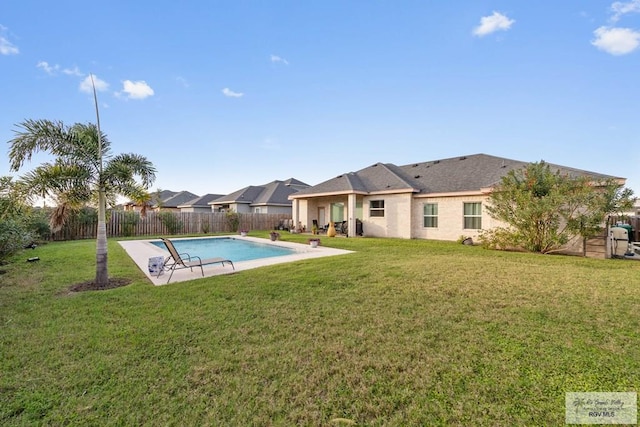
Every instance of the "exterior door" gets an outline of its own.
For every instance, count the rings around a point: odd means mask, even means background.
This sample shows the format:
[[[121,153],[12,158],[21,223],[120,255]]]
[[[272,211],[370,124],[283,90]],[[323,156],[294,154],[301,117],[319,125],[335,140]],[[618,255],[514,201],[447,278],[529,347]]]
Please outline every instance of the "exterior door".
[[[319,207],[318,210],[318,223],[319,227],[324,227],[327,223],[325,216],[325,208],[323,207]]]

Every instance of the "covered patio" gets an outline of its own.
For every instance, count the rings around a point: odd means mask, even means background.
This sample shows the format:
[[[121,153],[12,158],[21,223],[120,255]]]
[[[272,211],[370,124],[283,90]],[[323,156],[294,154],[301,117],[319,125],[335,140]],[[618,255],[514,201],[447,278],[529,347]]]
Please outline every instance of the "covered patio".
[[[325,228],[331,221],[335,224],[337,232],[346,235],[350,237],[358,235],[362,235],[363,203],[363,194],[359,194],[352,192],[341,194],[308,194],[298,197],[295,194],[290,196],[292,200],[292,214],[294,224],[304,227],[308,231],[313,229],[314,221],[316,221],[320,229]]]

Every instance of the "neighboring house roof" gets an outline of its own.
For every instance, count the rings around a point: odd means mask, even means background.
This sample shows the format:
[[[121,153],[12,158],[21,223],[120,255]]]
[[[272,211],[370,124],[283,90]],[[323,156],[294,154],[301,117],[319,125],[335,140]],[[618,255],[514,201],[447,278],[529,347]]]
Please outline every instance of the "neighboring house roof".
[[[210,208],[209,202],[210,202],[224,196],[219,194],[212,194],[210,193],[203,196],[190,200],[183,204],[176,206],[179,208],[205,207]]]
[[[356,172],[347,173],[326,181],[315,186],[300,190],[290,198],[302,198],[309,195],[317,196],[326,194],[357,193],[365,194],[391,192],[409,192],[425,194],[463,192],[480,191],[494,186],[499,183],[501,178],[511,170],[524,168],[529,162],[520,161],[483,154],[470,155],[399,166],[388,163],[377,163]],[[590,176],[596,179],[623,179],[620,178],[558,165],[548,164],[553,169],[572,176]]]
[[[154,207],[167,208],[176,208],[181,205],[198,197],[196,194],[191,193],[187,191],[181,191],[177,193],[166,199],[161,200],[159,204],[155,202]]]
[[[310,186],[309,185],[305,183],[294,178],[289,178],[289,179],[282,181],[285,186],[293,187],[297,190],[299,190],[303,188],[307,188]]]
[[[249,186],[241,189],[212,201],[207,204],[211,205],[232,204],[249,204],[253,206],[263,206],[267,205],[276,206],[291,206],[292,203],[288,197],[301,189],[308,188],[309,185],[295,179],[291,178],[285,181],[276,180],[267,184],[256,186]]]
[[[249,204],[260,194],[264,187],[256,186],[248,186],[227,195],[221,197],[209,203],[210,205],[214,204],[245,203]]]
[[[160,191],[150,192],[151,200],[147,204],[147,206],[156,206],[160,203],[172,197],[178,193],[170,190],[164,190]],[[138,206],[138,204],[133,201],[129,201],[124,204],[127,206]]]
[[[151,200],[153,204],[158,204],[156,203],[161,202],[170,198],[177,194],[177,192],[169,190],[163,190],[159,191],[153,192],[151,194]]]

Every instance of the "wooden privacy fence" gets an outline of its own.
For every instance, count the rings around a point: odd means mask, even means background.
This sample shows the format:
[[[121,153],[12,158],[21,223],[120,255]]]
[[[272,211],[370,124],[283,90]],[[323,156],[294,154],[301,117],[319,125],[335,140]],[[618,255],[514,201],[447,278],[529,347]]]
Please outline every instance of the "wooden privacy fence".
[[[237,226],[232,223],[226,213],[198,213],[163,211],[159,212],[148,212],[145,218],[141,217],[138,212],[124,211],[110,211],[107,215],[106,229],[108,237],[157,236],[188,234],[200,234],[234,232],[238,230],[269,230],[274,229],[283,224],[289,224],[291,220],[291,214],[270,214],[240,213],[236,214],[238,219]],[[97,216],[89,216],[85,215],[71,217],[61,230],[51,235],[51,240],[70,240],[96,238],[97,233]]]

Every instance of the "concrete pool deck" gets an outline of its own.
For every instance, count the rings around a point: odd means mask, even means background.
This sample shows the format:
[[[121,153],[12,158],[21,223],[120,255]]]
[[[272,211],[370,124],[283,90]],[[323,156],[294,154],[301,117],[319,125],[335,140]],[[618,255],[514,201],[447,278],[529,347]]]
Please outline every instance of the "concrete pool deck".
[[[240,240],[266,244],[293,249],[296,253],[289,255],[234,262],[235,270],[227,263],[224,267],[220,264],[204,265],[204,277],[233,273],[265,266],[315,258],[347,254],[351,251],[320,246],[313,249],[310,245],[283,241],[272,241],[268,239],[234,235],[222,236],[171,238],[172,242],[183,239],[234,238]],[[148,263],[150,257],[160,256],[169,257],[168,251],[150,243],[161,239],[147,239],[143,240],[120,241],[118,242],[152,283],[157,286],[167,284],[169,273],[166,272],[158,277],[149,274]],[[175,270],[170,283],[201,279],[202,275],[199,267],[192,270],[186,268]]]

